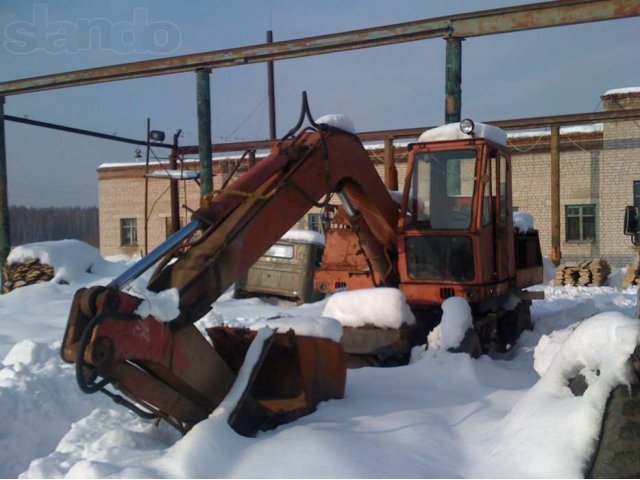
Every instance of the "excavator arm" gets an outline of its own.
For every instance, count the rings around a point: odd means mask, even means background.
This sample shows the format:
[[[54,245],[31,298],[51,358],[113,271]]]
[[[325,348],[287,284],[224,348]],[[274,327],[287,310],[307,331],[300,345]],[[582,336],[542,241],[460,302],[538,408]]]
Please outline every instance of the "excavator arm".
[[[291,141],[277,144],[269,156],[228,188],[217,194],[193,215],[207,226],[202,238],[188,249],[175,263],[164,268],[152,278],[149,288],[155,292],[177,287],[180,292],[180,315],[176,321],[181,324],[192,323],[208,311],[215,300],[314,205],[326,194],[337,192],[350,206],[350,220],[358,233],[362,247],[373,268],[378,284],[397,285],[395,234],[398,213],[395,205],[357,137],[336,129],[324,128],[320,131],[306,131]]]
[[[221,327],[208,329],[211,345],[193,324],[211,309],[211,304],[275,242],[324,196],[335,192],[340,196],[378,284],[397,285],[395,233],[398,211],[359,140],[354,135],[321,124],[317,130],[306,130],[294,138],[277,143],[269,156],[228,187],[211,195],[194,214],[192,222],[107,286],[79,290],[75,296],[62,346],[62,359],[75,364],[78,384],[85,393],[102,392],[144,417],[165,419],[183,432],[207,416],[224,398],[235,381],[255,333],[244,329]],[[311,412],[320,401],[343,397],[346,372],[344,353],[337,342],[324,338],[300,336],[290,332],[277,332],[265,342],[260,358],[254,365],[251,380],[229,420],[232,427],[242,434],[251,435]],[[132,280],[159,262],[147,289],[158,292],[175,287],[179,293],[179,315],[169,322],[162,322],[151,316],[142,317],[135,312],[142,300],[123,291]]]

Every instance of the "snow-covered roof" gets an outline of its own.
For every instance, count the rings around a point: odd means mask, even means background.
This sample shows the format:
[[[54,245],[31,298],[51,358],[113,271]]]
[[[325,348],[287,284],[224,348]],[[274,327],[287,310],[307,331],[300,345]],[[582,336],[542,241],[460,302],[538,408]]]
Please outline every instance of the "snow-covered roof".
[[[606,91],[603,95],[603,96],[612,95],[619,95],[633,93],[640,93],[640,86],[636,86],[634,87],[630,87],[611,89]]]
[[[152,172],[146,175],[147,177],[156,178],[168,178],[181,180],[182,179],[194,179],[199,177],[199,172],[195,170],[161,170]]]
[[[291,229],[284,234],[281,238],[281,240],[286,240],[301,243],[314,244],[324,246],[325,242],[324,236],[318,232],[309,230],[305,230]]]
[[[460,122],[451,123],[425,131],[420,136],[418,142],[429,142],[449,140],[462,140],[475,138],[483,138],[502,145],[507,145],[507,135],[505,131],[497,127],[479,122],[474,122],[475,125],[473,135],[463,133],[460,129]]]
[[[560,127],[560,135],[602,133],[603,129],[603,123],[597,123],[596,124],[586,125],[578,125],[574,126]],[[539,137],[550,136],[551,132],[550,128],[539,128],[537,129],[532,129],[510,132],[508,134],[508,139],[510,140],[522,138]]]

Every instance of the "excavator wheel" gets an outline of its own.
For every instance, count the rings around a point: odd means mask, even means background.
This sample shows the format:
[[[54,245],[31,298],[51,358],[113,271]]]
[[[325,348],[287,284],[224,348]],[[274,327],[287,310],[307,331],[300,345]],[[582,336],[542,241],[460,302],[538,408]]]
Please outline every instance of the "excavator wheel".
[[[623,385],[617,387],[610,394],[603,419],[599,441],[587,474],[587,478],[640,478],[640,383],[635,383],[630,389]]]

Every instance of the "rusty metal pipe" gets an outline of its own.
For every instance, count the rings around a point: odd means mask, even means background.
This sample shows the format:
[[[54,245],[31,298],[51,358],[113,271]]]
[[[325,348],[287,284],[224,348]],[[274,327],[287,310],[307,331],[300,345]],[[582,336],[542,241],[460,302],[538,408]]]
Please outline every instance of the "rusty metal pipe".
[[[8,81],[0,83],[0,95],[9,95],[53,89],[192,71],[201,68],[221,68],[373,47],[433,38],[456,36],[462,38],[624,18],[640,15],[640,0],[558,0],[546,2],[460,14],[347,32],[244,47],[164,58]]]

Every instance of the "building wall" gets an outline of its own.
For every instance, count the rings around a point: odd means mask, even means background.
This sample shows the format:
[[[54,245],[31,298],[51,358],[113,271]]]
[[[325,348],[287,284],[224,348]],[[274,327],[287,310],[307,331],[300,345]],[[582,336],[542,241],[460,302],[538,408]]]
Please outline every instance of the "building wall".
[[[604,153],[600,169],[600,179],[601,203],[599,224],[601,234],[602,246],[607,248],[602,253],[618,264],[627,263],[638,255],[638,249],[632,245],[629,237],[622,234],[625,205],[633,205],[633,181],[640,181],[640,121],[624,121],[605,124],[603,132]],[[640,93],[633,94],[602,96],[603,107],[607,110],[614,110],[640,108]]]
[[[569,131],[560,135],[560,180],[561,252],[563,261],[580,260],[602,256],[618,267],[627,264],[637,256],[637,250],[622,232],[625,206],[633,204],[633,180],[640,180],[640,121],[606,122],[601,131],[581,132]],[[100,219],[100,247],[103,255],[139,253],[144,250],[144,165],[100,168],[98,172]],[[551,255],[551,188],[549,132],[511,138],[512,151],[513,204],[520,210],[532,213],[540,236],[543,255]],[[166,222],[170,215],[168,179],[148,179],[149,226],[149,250],[166,239]],[[566,205],[596,205],[596,240],[578,241],[567,241]],[[640,92],[602,96],[604,110],[640,108]],[[138,223],[138,245],[131,247],[120,247],[120,218],[136,218]],[[179,181],[180,204],[195,210],[199,205],[199,187],[193,180]],[[399,144],[394,150],[400,191],[404,183],[406,169],[407,147]],[[219,188],[235,164],[235,159],[215,162],[214,189]],[[370,150],[370,155],[380,175],[384,175],[384,152],[381,146]],[[297,228],[306,228],[308,224],[306,215],[296,224]],[[188,221],[191,213],[181,208],[182,222]],[[245,172],[248,165],[243,164],[235,177]],[[320,213],[319,208],[312,208],[308,213]],[[187,168],[198,169],[197,164],[191,163]],[[150,170],[160,170],[164,167],[155,166]],[[331,203],[337,203],[335,196]]]

